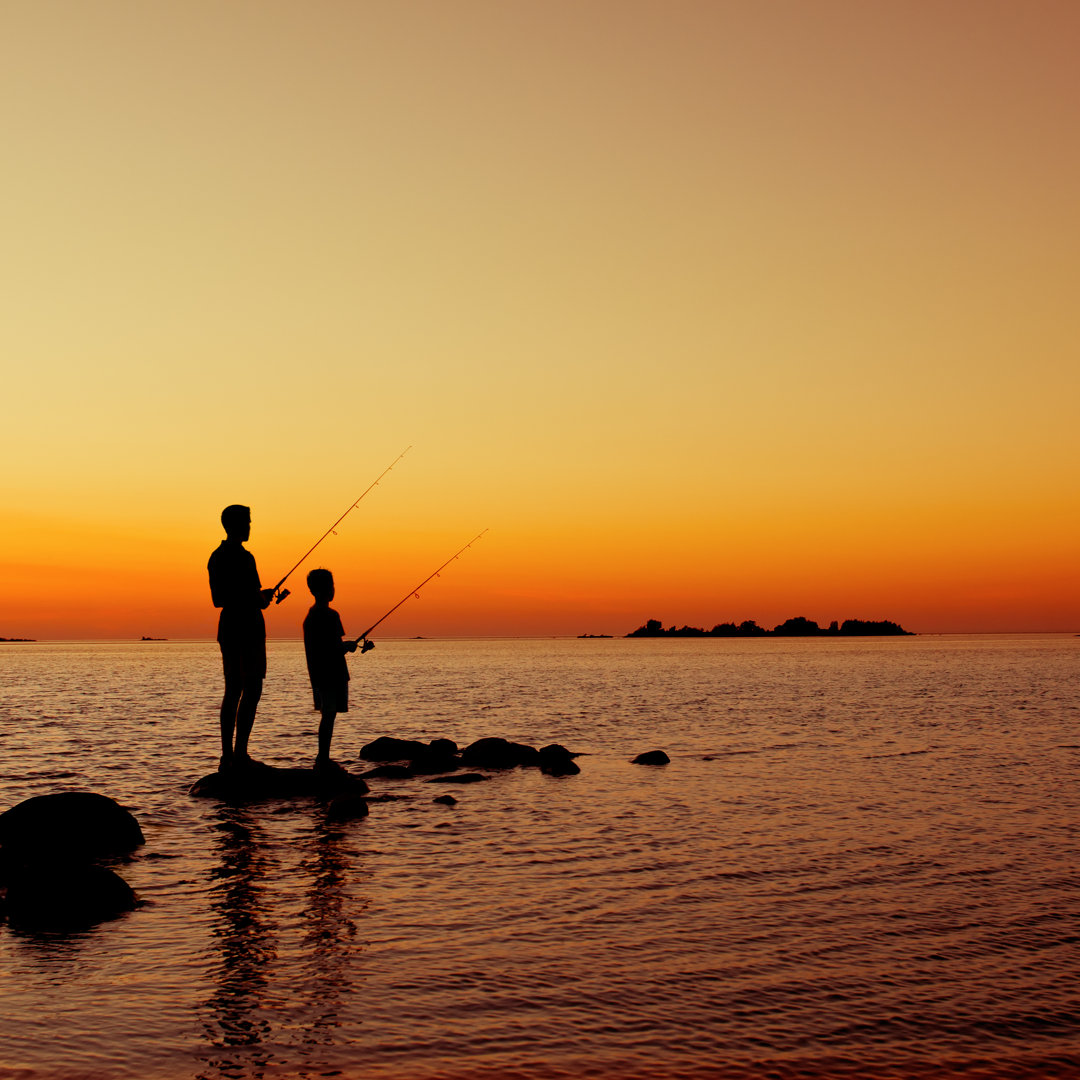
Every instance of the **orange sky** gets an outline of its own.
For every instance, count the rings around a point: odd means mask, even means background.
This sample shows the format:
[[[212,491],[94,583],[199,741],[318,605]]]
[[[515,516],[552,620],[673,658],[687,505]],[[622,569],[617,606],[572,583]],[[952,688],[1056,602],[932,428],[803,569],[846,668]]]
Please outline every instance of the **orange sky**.
[[[360,630],[484,526],[491,532],[384,627],[391,635],[624,633],[649,618],[700,625],[737,620],[892,618],[917,631],[1078,631],[1077,511],[1080,186],[1080,8],[1063,2],[618,2],[188,3],[173,5],[16,1],[5,6],[0,47],[3,273],[0,523],[0,637],[213,636],[205,566],[225,503],[253,506],[252,550],[271,584],[407,444],[414,448],[312,560],[335,570],[345,627]],[[269,620],[272,636],[296,636],[306,605],[302,579]]]

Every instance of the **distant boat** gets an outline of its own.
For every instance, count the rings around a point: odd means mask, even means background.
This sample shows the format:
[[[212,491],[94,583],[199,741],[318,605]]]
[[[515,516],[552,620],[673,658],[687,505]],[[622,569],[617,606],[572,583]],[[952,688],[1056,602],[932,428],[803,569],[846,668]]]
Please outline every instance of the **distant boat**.
[[[166,638],[145,636],[145,635],[140,638],[141,641],[164,641],[169,640]]]

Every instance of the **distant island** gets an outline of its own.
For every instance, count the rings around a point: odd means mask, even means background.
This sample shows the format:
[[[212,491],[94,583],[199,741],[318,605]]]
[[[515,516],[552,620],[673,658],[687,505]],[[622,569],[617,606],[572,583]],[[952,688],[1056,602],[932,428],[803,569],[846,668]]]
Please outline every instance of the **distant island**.
[[[37,639],[25,638],[16,638],[0,637],[0,642],[33,642]]]
[[[727,637],[750,637],[773,636],[796,637],[827,636],[908,636],[914,633],[889,620],[873,621],[857,619],[849,619],[841,623],[834,621],[825,629],[816,622],[800,616],[789,619],[770,630],[763,628],[751,619],[737,624],[731,622],[717,624],[710,630],[688,626],[664,628],[659,620],[650,619],[644,625],[629,633],[624,637],[700,637],[704,636]]]
[[[607,639],[612,637],[612,635],[606,634],[599,634],[585,633],[577,635],[579,639]]]
[[[146,642],[149,641],[164,641],[168,640],[167,638],[146,636],[145,635],[140,638],[140,641]]]

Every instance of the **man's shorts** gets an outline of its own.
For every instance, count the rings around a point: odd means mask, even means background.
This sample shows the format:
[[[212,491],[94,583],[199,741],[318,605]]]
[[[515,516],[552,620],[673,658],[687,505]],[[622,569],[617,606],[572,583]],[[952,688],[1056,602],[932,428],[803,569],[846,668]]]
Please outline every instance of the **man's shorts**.
[[[253,641],[234,642],[226,641],[219,642],[221,650],[226,684],[234,683],[247,684],[265,679],[266,673],[266,658],[265,639],[257,639]]]
[[[348,711],[348,680],[340,680],[312,686],[314,702],[314,709],[321,712],[325,709],[330,709],[339,713]]]

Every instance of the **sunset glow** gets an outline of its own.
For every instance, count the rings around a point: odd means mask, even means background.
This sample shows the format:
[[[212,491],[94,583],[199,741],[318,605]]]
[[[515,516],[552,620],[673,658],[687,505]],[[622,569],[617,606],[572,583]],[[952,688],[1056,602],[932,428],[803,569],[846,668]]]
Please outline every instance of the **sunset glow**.
[[[483,527],[491,531],[384,625],[390,636],[624,634],[648,619],[705,626],[728,620],[889,618],[919,632],[1078,631],[1080,312],[1075,296],[1080,230],[1080,76],[1076,63],[1080,8],[1046,0],[1019,5],[703,2],[301,4],[139,4],[14,3],[0,37],[6,164],[0,182],[5,243],[0,505],[0,637],[213,637],[206,565],[226,503],[252,506],[251,543],[265,584],[272,584],[400,451],[414,447],[310,560],[334,570],[345,630],[362,630]],[[296,637],[309,600],[299,571],[291,598],[266,616],[271,637]]]

